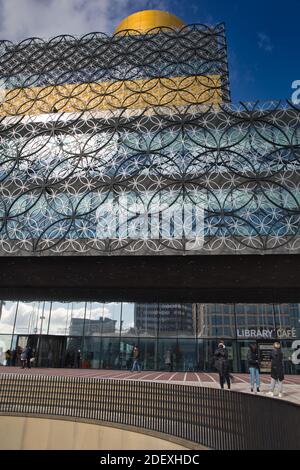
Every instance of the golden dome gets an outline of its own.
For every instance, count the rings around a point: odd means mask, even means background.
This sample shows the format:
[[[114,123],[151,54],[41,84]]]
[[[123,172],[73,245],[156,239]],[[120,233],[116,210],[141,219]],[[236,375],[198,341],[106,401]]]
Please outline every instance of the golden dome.
[[[142,34],[154,28],[164,27],[175,28],[182,28],[185,24],[181,19],[176,16],[165,11],[157,10],[143,10],[135,13],[129,16],[122,20],[115,30],[115,33],[119,33],[120,31],[131,30],[135,30],[134,34]]]

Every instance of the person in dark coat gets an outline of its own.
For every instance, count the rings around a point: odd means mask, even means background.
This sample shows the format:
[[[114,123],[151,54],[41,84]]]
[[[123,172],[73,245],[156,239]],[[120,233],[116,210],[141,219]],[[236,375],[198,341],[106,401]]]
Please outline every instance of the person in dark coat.
[[[249,345],[249,349],[247,357],[248,361],[248,365],[250,376],[251,392],[253,392],[255,384],[256,382],[256,388],[257,392],[260,392],[260,363],[261,361],[260,352],[258,348],[256,343],[253,343]]]
[[[224,342],[220,342],[214,354],[214,363],[216,368],[219,373],[219,377],[221,389],[224,389],[224,384],[226,380],[226,382],[229,390],[231,387],[229,368],[229,365],[228,352],[225,346]]]
[[[281,398],[283,395],[283,388],[284,372],[283,355],[280,343],[276,341],[274,344],[274,348],[272,352],[271,361],[271,378],[270,391],[266,394],[274,397],[274,391],[276,383],[278,384],[278,396]]]
[[[133,349],[132,354],[133,363],[131,371],[132,372],[136,370],[139,372],[141,372],[140,359],[140,351],[138,347],[138,346],[135,345]]]
[[[12,354],[10,350],[9,349],[5,352],[6,366],[10,367],[8,366],[11,366],[12,356]]]
[[[29,345],[27,348],[27,359],[26,357],[27,363],[27,368],[31,369],[31,360],[33,356],[32,348]]]
[[[166,352],[164,357],[165,361],[166,371],[167,369],[170,373],[173,369],[172,358],[172,352],[169,348]]]
[[[82,350],[78,349],[76,355],[76,366],[77,368],[81,368],[81,359],[82,361],[81,351]]]

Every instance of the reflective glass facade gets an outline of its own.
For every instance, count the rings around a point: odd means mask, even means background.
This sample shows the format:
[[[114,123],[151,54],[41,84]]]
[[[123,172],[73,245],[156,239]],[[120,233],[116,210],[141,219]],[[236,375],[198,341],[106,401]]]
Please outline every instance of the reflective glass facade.
[[[0,255],[7,258],[77,256],[79,265],[83,257],[118,256],[300,254],[300,181],[299,176],[300,108],[289,103],[230,103],[226,42],[224,24],[214,26],[190,25],[172,30],[158,29],[155,34],[116,34],[112,37],[97,32],[78,38],[62,36],[46,41],[33,38],[16,45],[3,40],[0,49],[0,78],[3,82],[0,99],[1,132],[0,153]],[[248,343],[255,340],[267,349],[275,338],[280,337],[284,351],[286,372],[299,373],[300,322],[300,304],[191,304],[162,303],[22,301],[14,302],[4,300],[0,301],[0,363],[5,363],[5,350],[13,350],[12,364],[19,365],[21,349],[28,344],[33,348],[37,366],[130,369],[133,345],[139,344],[143,370],[164,370],[170,355],[173,371],[212,370],[212,356],[218,340],[224,338],[229,349],[233,371],[246,371]],[[189,288],[188,278],[183,284]]]
[[[5,352],[8,348],[13,351],[12,365],[20,365],[20,351],[28,344],[33,348],[37,367],[73,367],[109,369],[130,369],[133,348],[135,344],[139,345],[141,352],[141,362],[144,370],[167,370],[166,355],[171,353],[172,371],[214,371],[212,359],[218,339],[224,339],[229,350],[232,370],[236,372],[246,372],[248,346],[250,342],[257,341],[262,348],[269,348],[275,338],[280,338],[284,353],[286,373],[300,373],[300,304],[207,304],[197,303],[191,304],[143,303],[59,302],[38,301],[28,302],[1,301],[0,335],[0,363],[5,365]]]
[[[300,211],[299,154],[300,130],[299,107],[282,102],[230,104],[226,41],[224,24],[214,26],[190,25],[172,30],[158,29],[155,34],[116,34],[111,37],[97,32],[78,38],[61,36],[48,41],[32,39],[18,44],[3,42],[0,48],[0,78],[3,82],[0,99],[1,132],[0,153],[0,255],[5,256],[75,254],[104,255],[114,253],[119,255],[206,254],[299,253]]]

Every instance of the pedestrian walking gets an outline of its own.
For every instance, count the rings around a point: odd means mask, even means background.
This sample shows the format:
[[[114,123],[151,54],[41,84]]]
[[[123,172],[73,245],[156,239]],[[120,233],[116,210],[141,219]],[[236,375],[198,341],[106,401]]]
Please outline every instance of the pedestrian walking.
[[[274,390],[277,383],[278,386],[278,396],[280,399],[283,395],[283,386],[284,374],[283,355],[280,344],[277,340],[274,344],[274,348],[272,352],[271,361],[271,376],[270,391],[266,394],[274,397]]]
[[[174,369],[173,368],[172,353],[170,349],[168,349],[165,354],[165,366],[168,371],[170,372]]]
[[[261,360],[260,356],[260,352],[258,348],[257,343],[253,343],[249,345],[249,349],[247,357],[248,361],[248,365],[250,376],[251,393],[252,392],[253,392],[256,384],[256,391],[260,393],[260,364]]]
[[[8,366],[11,366],[12,356],[12,354],[10,350],[9,349],[5,352],[6,366],[10,367]]]
[[[77,368],[81,368],[81,359],[82,359],[81,355],[81,351],[82,350],[78,349],[76,355],[76,366]]]
[[[20,360],[21,358],[21,368],[24,369],[26,367],[27,363],[27,357],[28,349],[26,346],[21,353]]]
[[[27,355],[26,359],[27,363],[27,368],[29,368],[30,370],[32,362],[33,354],[32,348],[29,345],[27,348]]]
[[[216,350],[214,354],[214,361],[215,367],[219,373],[219,377],[220,385],[221,389],[224,389],[225,380],[226,381],[228,389],[232,388],[231,387],[230,375],[229,370],[229,366],[228,351],[223,341],[220,341]]]
[[[133,349],[132,355],[133,361],[133,363],[131,371],[132,372],[136,370],[139,372],[141,371],[141,368],[139,360],[140,360],[140,352],[138,346],[135,345]]]

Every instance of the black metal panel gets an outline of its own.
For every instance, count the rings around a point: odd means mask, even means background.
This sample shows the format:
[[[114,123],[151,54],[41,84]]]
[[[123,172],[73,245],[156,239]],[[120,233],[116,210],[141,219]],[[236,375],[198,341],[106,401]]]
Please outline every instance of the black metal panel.
[[[80,257],[63,256],[59,257],[0,257],[0,298],[4,299],[77,300],[161,302],[234,302],[264,303],[269,302],[300,302],[300,255],[271,255],[265,256],[255,255],[249,256],[226,255],[224,256],[172,256]]]

